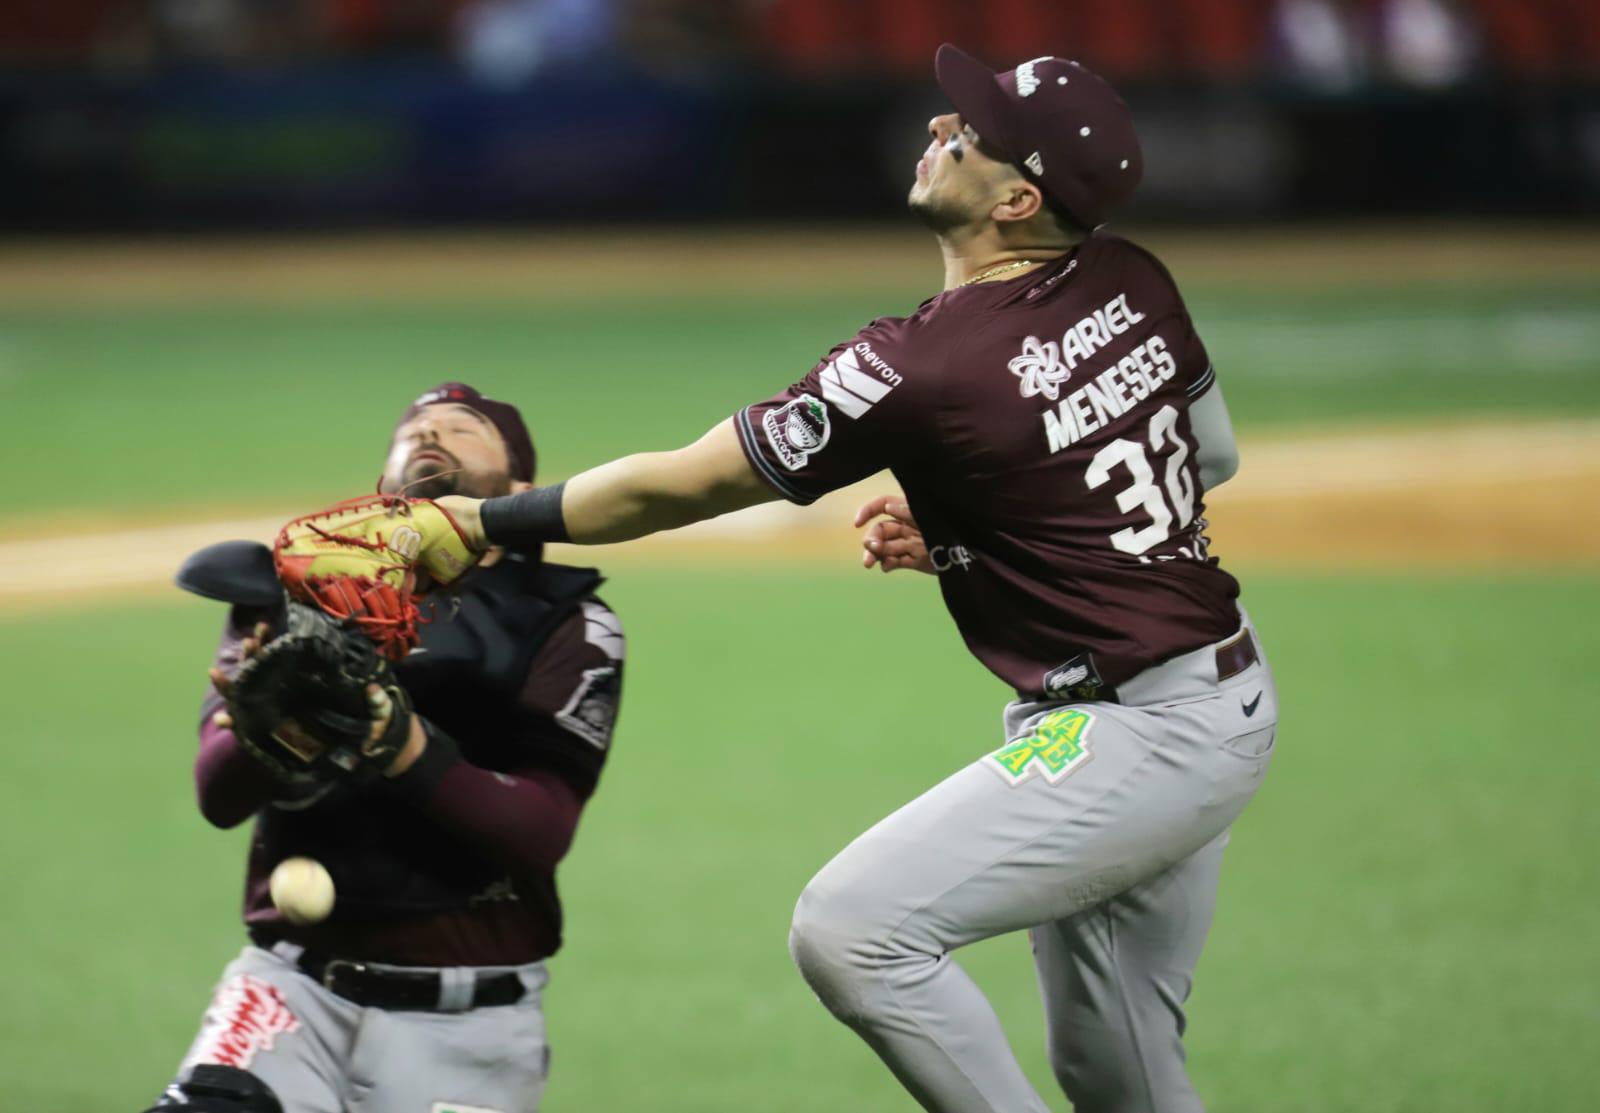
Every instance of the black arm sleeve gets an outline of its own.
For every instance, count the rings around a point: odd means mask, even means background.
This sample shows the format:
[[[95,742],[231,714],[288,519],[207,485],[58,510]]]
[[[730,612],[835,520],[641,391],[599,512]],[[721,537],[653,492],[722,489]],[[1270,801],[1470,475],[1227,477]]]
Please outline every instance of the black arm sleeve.
[[[521,548],[545,542],[570,540],[562,514],[561,505],[565,482],[554,485],[535,488],[512,495],[488,499],[480,507],[480,518],[485,538],[494,545]]]

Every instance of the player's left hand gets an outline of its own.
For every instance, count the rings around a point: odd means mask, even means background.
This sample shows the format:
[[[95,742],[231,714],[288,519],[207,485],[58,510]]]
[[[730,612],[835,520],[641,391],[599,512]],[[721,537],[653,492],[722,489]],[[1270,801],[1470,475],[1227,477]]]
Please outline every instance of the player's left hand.
[[[931,574],[936,574],[923,536],[904,497],[896,495],[885,495],[871,499],[857,510],[854,523],[857,528],[870,523],[863,536],[863,566],[869,569],[876,565],[885,573],[901,569],[909,569]]]

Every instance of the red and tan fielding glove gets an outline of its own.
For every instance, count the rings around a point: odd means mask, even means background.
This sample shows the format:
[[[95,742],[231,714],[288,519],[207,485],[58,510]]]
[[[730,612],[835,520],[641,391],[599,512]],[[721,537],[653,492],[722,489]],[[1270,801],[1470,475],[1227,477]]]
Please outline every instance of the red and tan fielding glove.
[[[418,643],[416,598],[437,586],[446,586],[468,572],[482,556],[471,548],[453,518],[432,500],[380,494],[348,500],[289,522],[279,533],[272,551],[277,573],[291,597],[320,608],[337,619],[351,619],[376,645],[388,660],[399,661]]]

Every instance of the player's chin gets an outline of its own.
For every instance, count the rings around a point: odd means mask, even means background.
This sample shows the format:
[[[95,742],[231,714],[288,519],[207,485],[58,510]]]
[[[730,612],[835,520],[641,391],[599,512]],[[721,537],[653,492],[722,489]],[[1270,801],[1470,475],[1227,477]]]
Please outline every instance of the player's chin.
[[[425,472],[421,475],[413,476],[408,473],[400,487],[407,496],[415,498],[436,499],[446,496],[460,493],[460,472],[441,474]]]

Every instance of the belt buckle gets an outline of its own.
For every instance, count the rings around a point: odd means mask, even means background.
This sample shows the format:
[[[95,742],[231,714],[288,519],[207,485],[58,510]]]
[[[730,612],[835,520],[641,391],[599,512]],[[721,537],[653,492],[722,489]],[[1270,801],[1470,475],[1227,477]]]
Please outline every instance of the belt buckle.
[[[341,968],[348,968],[350,972],[358,975],[366,972],[368,968],[366,963],[351,960],[339,959],[332,959],[327,962],[322,972],[321,983],[323,987],[331,992],[337,993],[333,984]]]

